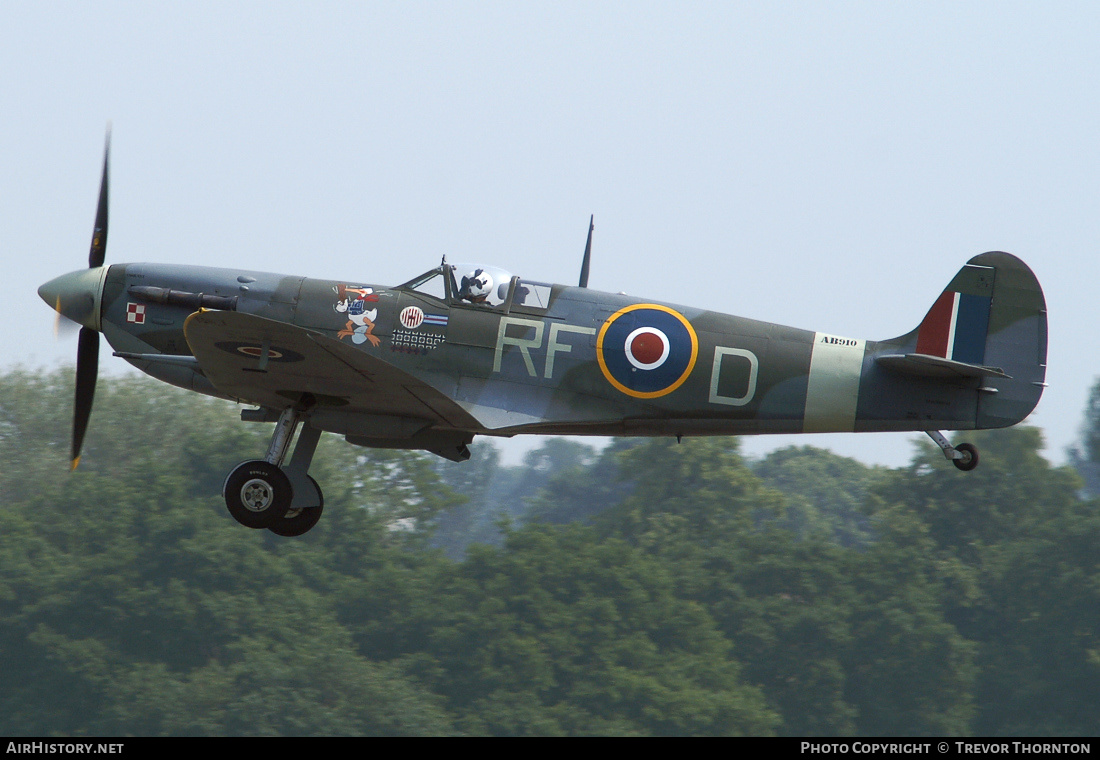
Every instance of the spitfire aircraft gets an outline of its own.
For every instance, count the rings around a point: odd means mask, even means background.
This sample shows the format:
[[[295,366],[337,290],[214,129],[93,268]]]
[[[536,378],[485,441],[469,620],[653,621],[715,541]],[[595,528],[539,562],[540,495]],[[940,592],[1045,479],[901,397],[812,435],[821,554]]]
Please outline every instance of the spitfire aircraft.
[[[983,253],[964,264],[913,331],[892,339],[876,341],[793,328],[695,308],[588,289],[592,224],[577,287],[534,281],[488,266],[443,263],[396,286],[221,268],[154,263],[104,264],[108,224],[109,136],[88,267],[44,283],[38,293],[62,315],[80,324],[71,458],[75,468],[90,417],[101,332],[120,358],[159,380],[197,392],[246,404],[241,420],[276,423],[267,452],[232,469],[222,487],[228,511],[241,524],[287,536],[301,535],[317,523],[323,508],[322,490],[308,473],[320,435],[327,430],[359,446],[426,450],[452,461],[466,460],[473,437],[530,434],[610,436],[692,436],[827,432],[924,431],[958,469],[971,471],[978,463],[978,451],[968,443],[952,446],[940,431],[1007,427],[1022,421],[1036,406],[1044,387],[1048,321],[1043,293],[1029,267],[1007,252]]]

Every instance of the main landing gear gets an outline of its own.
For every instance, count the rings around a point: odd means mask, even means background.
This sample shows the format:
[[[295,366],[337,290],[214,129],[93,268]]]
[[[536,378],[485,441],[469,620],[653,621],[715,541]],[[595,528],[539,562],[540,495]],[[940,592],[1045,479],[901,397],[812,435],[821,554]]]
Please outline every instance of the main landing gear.
[[[954,464],[957,469],[964,471],[970,471],[976,468],[980,462],[977,448],[969,443],[962,443],[953,447],[939,431],[925,431],[942,450],[946,458]]]
[[[245,461],[230,472],[222,486],[228,512],[241,524],[249,528],[270,530],[280,536],[299,536],[310,530],[319,521],[323,508],[323,496],[317,482],[307,474],[322,431],[307,425],[303,427],[288,466],[282,466],[295,431],[304,416],[299,410],[289,408],[281,412],[265,459]]]

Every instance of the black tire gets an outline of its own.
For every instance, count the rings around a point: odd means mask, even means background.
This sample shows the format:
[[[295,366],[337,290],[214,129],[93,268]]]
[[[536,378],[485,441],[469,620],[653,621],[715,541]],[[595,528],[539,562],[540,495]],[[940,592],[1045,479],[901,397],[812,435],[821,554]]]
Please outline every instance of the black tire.
[[[963,458],[951,460],[955,467],[962,471],[970,471],[976,468],[979,463],[979,456],[977,448],[971,444],[967,443],[962,443],[954,447],[956,451],[963,454]]]
[[[316,507],[290,509],[283,518],[268,527],[271,532],[284,537],[296,537],[304,534],[314,527],[320,519],[324,505],[323,494],[318,484],[312,477],[306,476],[316,489],[320,502]]]
[[[238,465],[228,476],[223,486],[223,493],[228,511],[240,524],[253,529],[267,528],[275,522],[284,518],[289,509],[293,496],[292,486],[286,475],[276,466],[261,460],[252,460]]]

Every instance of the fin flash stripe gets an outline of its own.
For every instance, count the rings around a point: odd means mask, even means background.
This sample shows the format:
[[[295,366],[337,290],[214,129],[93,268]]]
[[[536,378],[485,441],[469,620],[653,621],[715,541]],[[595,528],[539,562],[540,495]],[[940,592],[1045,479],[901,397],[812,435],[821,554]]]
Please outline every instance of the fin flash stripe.
[[[943,292],[929,311],[919,329],[916,349],[916,353],[940,357],[970,364],[982,364],[984,360],[986,338],[988,329],[991,298],[987,296],[966,294],[948,290]]]

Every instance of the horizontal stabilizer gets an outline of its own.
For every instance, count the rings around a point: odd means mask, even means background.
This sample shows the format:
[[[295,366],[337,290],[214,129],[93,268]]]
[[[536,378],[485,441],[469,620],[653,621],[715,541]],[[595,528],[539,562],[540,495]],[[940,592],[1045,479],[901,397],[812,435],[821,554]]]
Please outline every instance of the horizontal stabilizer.
[[[919,353],[908,354],[899,354],[883,355],[876,358],[876,363],[893,371],[909,375],[934,378],[984,377],[989,376],[1012,379],[1002,369],[998,368],[962,362],[942,357]]]

